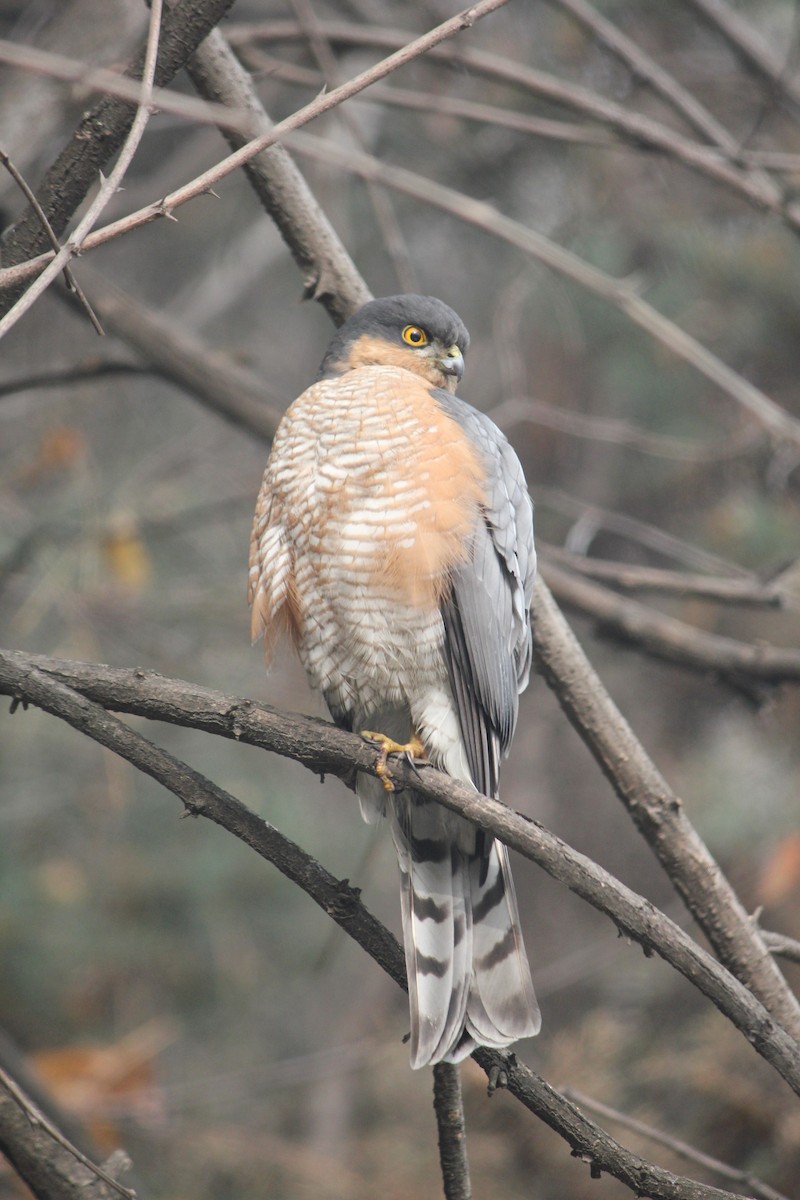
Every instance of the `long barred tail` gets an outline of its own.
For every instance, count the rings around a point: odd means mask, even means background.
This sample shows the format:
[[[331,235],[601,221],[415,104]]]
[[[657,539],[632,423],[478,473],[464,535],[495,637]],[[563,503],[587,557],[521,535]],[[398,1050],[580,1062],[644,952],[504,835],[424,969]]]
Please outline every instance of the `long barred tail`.
[[[538,1032],[541,1022],[519,924],[519,918],[505,845],[480,837],[469,823],[436,805],[406,794],[390,800],[392,830],[400,864],[402,913],[411,1016],[411,1065],[415,1068],[441,1061],[459,1062],[478,1044],[500,1048]]]

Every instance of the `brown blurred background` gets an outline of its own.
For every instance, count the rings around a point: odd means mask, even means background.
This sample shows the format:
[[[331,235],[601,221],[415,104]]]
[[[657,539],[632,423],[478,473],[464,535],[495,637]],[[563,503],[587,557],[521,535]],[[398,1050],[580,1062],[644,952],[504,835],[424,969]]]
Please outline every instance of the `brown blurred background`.
[[[429,1074],[407,1069],[405,997],[298,890],[218,828],[180,818],[175,799],[53,718],[31,711],[0,721],[0,1023],[101,1146],[126,1145],[145,1195],[174,1199],[437,1196],[439,1187]],[[461,395],[502,422],[526,466],[542,542],[628,563],[773,574],[799,557],[800,456],[769,442],[734,402],[607,306],[486,233],[405,196],[386,191],[401,249],[391,255],[370,193],[348,170],[297,160],[375,295],[413,289],[438,295],[458,309],[473,336]],[[249,647],[245,584],[249,523],[267,449],[155,374],[121,337],[100,338],[52,289],[3,342],[0,385],[100,362],[127,363],[141,370],[50,386],[18,386],[0,394],[0,639],[7,647],[149,669],[290,709],[322,714],[288,653],[264,676],[259,649]],[[646,299],[799,418],[798,236],[724,187],[637,146],[592,144],[606,127],[464,63],[423,59],[384,83],[431,97],[424,111],[363,99],[311,128],[346,150],[358,135],[369,152],[490,203],[615,276],[637,278]],[[545,1028],[518,1053],[557,1086],[569,1084],[792,1192],[800,1175],[800,1116],[788,1090],[710,1005],[669,969],[618,938],[611,923],[519,858],[513,867]],[[606,637],[578,617],[573,625],[604,681],[751,909],[764,905],[763,925],[800,938],[800,695],[790,688],[752,698],[713,679],[660,664]],[[282,409],[313,379],[332,328],[320,306],[301,302],[302,280],[241,173],[177,214],[112,243],[75,264],[91,300],[90,268],[160,316],[258,373],[266,400]],[[503,799],[546,825],[688,926],[678,899],[542,680],[533,678],[503,781]],[[172,727],[145,731],[229,790],[362,890],[369,908],[398,930],[397,872],[387,830],[362,826],[352,794],[276,757]],[[800,154],[800,110],[752,75],[691,3],[618,2],[597,6],[714,114],[742,148]],[[534,67],[656,119],[687,138],[698,136],[557,3],[515,0],[452,44]],[[464,1071],[475,1195],[606,1200],[629,1194],[613,1180],[593,1181],[560,1140],[503,1093],[486,1102],[482,1074],[468,1063]],[[103,65],[126,62],[147,26],[139,0],[3,0],[1,35]],[[223,26],[254,73],[266,108],[276,120],[317,95],[323,83],[291,2],[240,0]],[[72,131],[90,96],[80,87],[5,68],[0,79],[0,141],[34,186]],[[227,152],[217,131],[157,114],[106,221],[159,198]],[[385,0],[314,0],[343,80],[386,53],[353,40],[372,28],[420,32],[459,10],[453,2],[397,6]],[[716,634],[798,646],[799,614],[659,600],[659,608]],[[796,5],[769,0],[735,7],[792,73],[799,43]],[[460,99],[578,126],[584,138],[549,138],[444,112],[444,99]],[[541,405],[658,434],[644,448],[552,426]],[[622,514],[677,538],[668,554],[649,535],[611,529],[603,513]],[[621,1141],[672,1170],[692,1172],[673,1152],[620,1132]],[[0,177],[0,204],[7,223],[24,207],[11,179]],[[243,21],[281,22],[268,39],[245,36]],[[800,180],[800,160],[776,178],[791,199]],[[17,1195],[11,1176],[0,1175],[0,1197]]]

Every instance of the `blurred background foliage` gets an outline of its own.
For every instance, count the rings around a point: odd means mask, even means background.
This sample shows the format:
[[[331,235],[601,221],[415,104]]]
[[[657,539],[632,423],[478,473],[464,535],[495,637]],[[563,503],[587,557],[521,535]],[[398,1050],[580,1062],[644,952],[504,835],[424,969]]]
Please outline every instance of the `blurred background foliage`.
[[[145,1195],[164,1198],[407,1197],[439,1194],[429,1073],[411,1074],[404,1045],[405,998],[290,884],[220,829],[181,817],[172,797],[54,719],[30,710],[0,722],[0,1021],[65,1107],[86,1122],[98,1146],[126,1145]],[[250,649],[244,583],[249,522],[267,450],[159,377],[118,336],[103,339],[52,290],[3,342],[0,406],[0,619],[3,644],[44,653],[146,668],[294,710],[322,712],[288,653],[264,676],[259,649]],[[303,171],[375,294],[414,289],[439,295],[458,309],[473,334],[463,397],[497,416],[519,451],[534,495],[540,541],[625,562],[695,569],[698,555],[767,577],[798,558],[798,455],[768,441],[732,401],[607,306],[481,231],[407,197],[386,192],[405,249],[390,256],[369,191],[346,170],[305,161]],[[422,58],[385,84],[433,96],[421,112],[365,97],[347,110],[370,152],[484,200],[617,276],[635,276],[648,300],[798,417],[798,236],[721,186],[637,147],[552,140],[447,114],[435,98],[457,98],[576,123],[575,116],[517,86],[456,63]],[[514,870],[545,1030],[518,1053],[556,1085],[570,1085],[791,1192],[800,1177],[800,1115],[784,1085],[685,981],[617,938],[610,923],[520,859]],[[800,693],[789,688],[764,694],[761,706],[721,683],[649,660],[576,618],[575,628],[614,697],[752,910],[763,904],[765,926],[800,938]],[[241,174],[178,213],[91,254],[88,265],[160,315],[260,374],[266,399],[282,409],[313,379],[331,330],[324,311],[302,301],[297,270]],[[533,679],[503,782],[503,800],[535,817],[684,923],[684,910],[542,681]],[[184,730],[148,726],[147,733],[233,793],[358,887],[375,913],[398,929],[396,866],[387,833],[361,825],[353,797],[335,780],[322,786],[297,765]],[[707,106],[745,149],[800,153],[798,111],[749,73],[692,3],[612,0],[597,7]],[[606,1200],[629,1194],[612,1179],[593,1180],[560,1139],[500,1092],[487,1104],[482,1074],[468,1062],[464,1070],[475,1194]],[[688,133],[678,117],[555,1],[514,0],[455,43],[536,67]],[[1,34],[104,65],[126,61],[146,26],[139,0],[2,0]],[[275,120],[312,98],[323,84],[291,0],[240,0],[225,25]],[[85,90],[7,68],[0,82],[2,146],[34,185],[89,102]],[[157,114],[108,219],[156,199],[224,155],[218,133]],[[331,44],[343,79],[382,55],[353,35],[399,27],[418,33],[459,9],[450,0],[398,6],[383,0],[315,0],[316,15],[341,27]],[[759,611],[683,599],[654,603],[701,628],[746,640],[800,645],[799,610]],[[798,49],[798,8],[787,0],[749,0],[734,7],[792,72]],[[662,454],[551,427],[539,405],[683,441]],[[625,1145],[673,1170],[703,1173],[666,1148],[620,1130]],[[644,535],[623,534],[606,514],[622,514],[677,538],[669,555]],[[355,134],[335,111],[312,129],[347,150]],[[6,385],[82,365],[88,377],[56,386]],[[8,223],[23,205],[9,178],[0,199]],[[90,376],[95,363],[129,363],[129,373]],[[20,1195],[10,1174],[0,1176],[0,1197]],[[778,177],[793,198],[800,167]],[[263,38],[242,22],[272,23]]]

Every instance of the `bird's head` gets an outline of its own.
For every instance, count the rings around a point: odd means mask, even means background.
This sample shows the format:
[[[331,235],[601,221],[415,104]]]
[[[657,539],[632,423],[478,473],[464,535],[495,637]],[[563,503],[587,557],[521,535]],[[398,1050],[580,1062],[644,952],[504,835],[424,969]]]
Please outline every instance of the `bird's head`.
[[[469,344],[469,335],[462,321],[451,308],[436,298],[411,294],[376,299],[364,305],[337,332],[323,360],[319,377],[336,376],[359,367],[375,365],[401,367],[421,376],[433,386],[454,392],[464,371],[464,356]]]

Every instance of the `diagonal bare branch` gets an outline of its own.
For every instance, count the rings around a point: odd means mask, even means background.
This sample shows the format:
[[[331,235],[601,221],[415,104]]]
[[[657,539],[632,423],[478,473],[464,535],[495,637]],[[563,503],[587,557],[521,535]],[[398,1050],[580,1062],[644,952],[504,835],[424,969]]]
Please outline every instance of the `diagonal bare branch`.
[[[136,1200],[136,1193],[122,1185],[103,1167],[97,1165],[67,1139],[50,1119],[34,1103],[6,1071],[0,1068],[0,1151],[39,1200],[110,1200],[119,1195],[125,1200]]]
[[[275,145],[253,158],[244,168],[259,200],[280,231],[302,275],[305,295],[312,297],[325,307],[335,324],[339,325],[372,296],[328,219],[317,203],[307,183],[284,147]],[[250,77],[240,64],[220,32],[215,30],[202,44],[188,65],[188,73],[205,103],[213,102],[215,109],[225,105],[248,113],[252,132],[253,123],[264,129],[272,124],[261,104]],[[222,127],[229,144],[236,150],[246,143],[245,135]]]
[[[84,114],[70,141],[48,170],[37,191],[37,199],[59,237],[108,162],[119,149],[129,131],[135,110],[130,103],[111,97],[105,97]],[[160,86],[170,81],[206,35],[231,7],[233,0],[182,0],[166,12],[162,23],[155,80]],[[47,245],[38,215],[30,207],[15,224],[5,231],[2,241],[4,263],[23,264]],[[126,71],[138,92],[146,51],[144,45]],[[9,305],[8,296],[1,298],[0,311],[5,311]]]
[[[637,81],[642,81],[664,100],[697,131],[714,144],[732,154],[738,153],[738,143],[726,128],[668,71],[591,4],[588,0],[549,0],[553,5],[563,10],[586,29],[609,51],[627,66]]]
[[[356,891],[328,874],[313,858],[226,792],[110,714],[102,706],[63,681],[64,668],[81,664],[61,664],[61,679],[17,653],[2,653],[0,660],[4,691],[8,688],[10,675],[27,659],[29,665],[17,670],[13,693],[55,715],[124,758],[174,792],[191,815],[204,816],[234,834],[299,885],[402,986],[406,985],[403,957],[399,944],[362,905]],[[577,1155],[590,1164],[593,1175],[607,1171],[636,1191],[658,1200],[731,1200],[730,1194],[662,1170],[626,1150],[512,1054],[480,1049],[472,1055],[490,1077],[490,1090],[502,1085],[563,1137]],[[320,722],[270,713],[280,730],[271,748],[296,757],[318,772],[322,760],[345,770],[366,759],[374,772],[374,752],[360,739]],[[233,722],[229,735],[252,741],[253,717],[265,716],[268,710],[180,682],[160,680],[161,685],[173,686],[178,707],[163,707],[164,688],[156,705],[161,719],[175,720],[182,703],[199,701],[198,713],[214,703]],[[474,818],[488,801],[437,772],[429,770],[413,777],[414,787]],[[746,1008],[759,1014],[756,1048],[768,1057],[773,1037],[788,1046],[788,1062],[777,1056],[800,1083],[797,1049],[740,984],[728,977],[730,989],[739,993]],[[481,820],[482,827],[504,827],[503,840],[509,840],[509,828],[520,826],[520,841],[541,828],[506,810],[502,820]],[[116,677],[138,678],[140,699],[147,688],[141,672],[115,671]],[[586,868],[599,874],[604,884],[628,892],[585,859]],[[668,919],[651,908],[649,924],[654,928]],[[695,956],[707,959],[711,971],[723,970],[698,949]],[[88,672],[108,676],[109,668],[89,668]],[[584,857],[568,850],[569,859],[576,863]],[[470,798],[462,808],[458,793]],[[567,850],[556,838],[553,845]],[[495,801],[487,806],[503,810]]]
[[[751,644],[704,631],[676,618],[665,615],[631,598],[619,596],[608,588],[587,578],[579,578],[550,561],[543,567],[544,575],[556,598],[562,606],[577,610],[599,622],[603,630],[637,646],[654,657],[698,671],[715,674],[737,688],[751,689],[755,685],[777,685],[783,683],[800,683],[800,649],[775,647],[763,641]]]
[[[787,70],[787,66],[742,15],[723,0],[683,0],[720,35],[749,70],[769,86],[774,93],[780,95],[794,108],[800,106],[800,82]]]
[[[684,598],[699,598],[725,604],[770,608],[794,607],[800,605],[800,594],[794,595],[791,588],[780,577],[772,580],[718,576],[707,574],[684,572],[588,557],[538,541],[540,558],[567,567],[570,571],[602,581],[625,592],[655,593]]]
[[[749,1173],[729,1166],[725,1163],[698,1150],[687,1143],[588,1096],[577,1089],[569,1087],[563,1089],[563,1094],[577,1104],[626,1128],[669,1148],[681,1157],[697,1164],[732,1183],[744,1186],[756,1200],[790,1200]]]
[[[384,164],[374,157],[350,150],[345,153],[337,146],[307,134],[296,134],[291,140],[292,149],[319,160],[337,164],[365,178],[379,179],[403,192],[488,232],[513,246],[612,305],[674,355],[687,363],[737,402],[775,438],[800,446],[800,420],[790,415],[763,392],[726,364],[693,337],[643,299],[637,282],[610,276],[541,234],[504,215],[487,202],[476,200],[444,185],[404,168]]]
[[[35,194],[19,171],[12,162],[7,154],[0,149],[0,160],[17,184],[25,196],[30,206],[39,218],[49,241],[56,255],[62,250],[54,231]],[[99,336],[103,336],[104,332],[83,291],[78,284],[70,266],[66,265],[63,270],[65,280],[67,287],[74,295],[84,309],[89,319]]]
[[[800,1006],[722,871],[689,820],[681,802],[646,753],[600,681],[543,581],[538,579],[534,599],[534,655],[547,682],[633,820],[722,961],[742,979],[794,1036],[800,1038]]]
[[[282,121],[249,141],[215,166],[158,202],[112,224],[85,239],[84,248],[89,249],[123,233],[158,219],[171,216],[175,208],[209,191],[221,180],[272,146],[288,133],[305,125],[371,85],[431,50],[505,4],[509,0],[479,0],[478,3],[432,29],[332,91],[323,94]],[[24,263],[0,271],[0,291],[13,289],[30,276],[39,272],[52,256],[44,253]]]
[[[142,139],[151,114],[151,97],[157,62],[163,0],[151,0],[149,27],[140,89],[135,116],[111,173],[101,180],[101,185],[95,198],[73,232],[41,274],[0,320],[0,340],[29,309],[57,276],[81,250],[84,240],[99,219],[100,215],[118,190]],[[38,216],[45,217],[48,236],[55,239],[55,234],[38,202],[35,206]]]
[[[290,714],[152,673],[64,661],[12,651],[0,651],[0,692],[12,696],[15,704],[30,702],[61,717],[114,750],[133,732],[96,706],[178,724],[261,747],[296,760],[316,774],[333,774],[349,780],[354,769],[377,774],[375,750],[365,741],[326,722]],[[800,1047],[747,988],[655,907],[540,825],[431,768],[415,769],[401,761],[393,770],[397,782],[459,813],[530,859],[606,915],[627,936],[661,956],[710,999],[742,1031],[755,1048],[800,1095]],[[661,833],[672,837],[678,851],[686,842],[685,828],[667,812],[661,814]],[[667,796],[638,798],[652,813],[665,803],[679,812],[677,799]],[[614,742],[614,753],[624,756],[633,737],[627,729],[628,743]],[[718,869],[706,850],[701,867]],[[693,848],[705,851],[695,834]],[[196,773],[190,772],[187,797]]]

